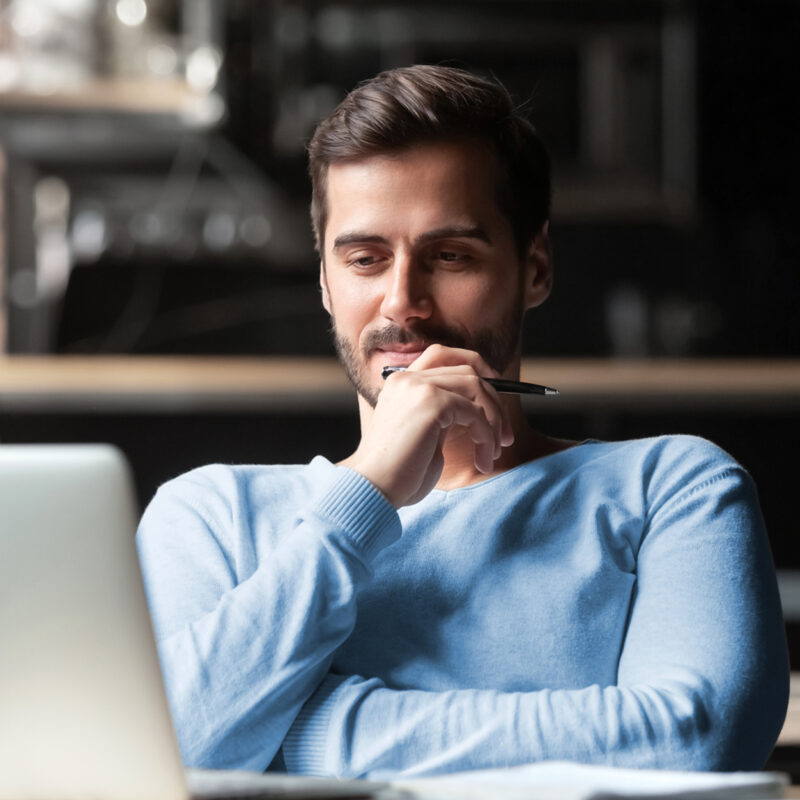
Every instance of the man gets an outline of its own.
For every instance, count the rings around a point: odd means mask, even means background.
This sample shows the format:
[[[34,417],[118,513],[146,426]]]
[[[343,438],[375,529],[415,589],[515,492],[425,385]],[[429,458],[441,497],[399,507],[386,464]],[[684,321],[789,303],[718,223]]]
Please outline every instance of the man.
[[[313,223],[321,262],[320,283],[341,359],[358,392],[362,434],[354,453],[337,466],[320,457],[303,466],[210,466],[162,486],[143,518],[138,541],[170,699],[185,760],[188,764],[344,775],[421,774],[561,759],[631,766],[694,769],[762,768],[780,730],[788,695],[788,666],[776,581],[754,489],[744,469],[710,443],[686,436],[616,443],[556,441],[528,428],[517,397],[497,394],[481,377],[519,378],[521,316],[547,298],[551,283],[548,158],[533,128],[516,113],[503,87],[454,69],[414,66],[385,73],[356,89],[318,129],[310,145]],[[383,366],[408,367],[383,381]]]

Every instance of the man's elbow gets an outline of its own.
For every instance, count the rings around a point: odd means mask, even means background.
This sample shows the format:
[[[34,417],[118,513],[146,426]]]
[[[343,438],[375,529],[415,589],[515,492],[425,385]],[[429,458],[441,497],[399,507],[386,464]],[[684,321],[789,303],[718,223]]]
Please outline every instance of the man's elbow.
[[[788,670],[786,680],[780,674],[769,680],[732,682],[724,692],[719,691],[707,680],[695,675],[653,686],[630,687],[627,706],[632,724],[627,730],[627,742],[619,742],[613,760],[623,766],[676,770],[715,771],[759,770],[763,768],[775,744],[785,716],[788,700]]]
[[[673,763],[663,765],[668,768],[707,771],[734,771],[763,769],[779,735],[786,713],[788,701],[788,673],[785,682],[780,675],[758,685],[747,686],[747,682],[732,689],[727,698],[701,689],[692,689],[686,698],[688,702],[688,713],[683,714],[676,722],[677,731],[675,752],[669,754]]]

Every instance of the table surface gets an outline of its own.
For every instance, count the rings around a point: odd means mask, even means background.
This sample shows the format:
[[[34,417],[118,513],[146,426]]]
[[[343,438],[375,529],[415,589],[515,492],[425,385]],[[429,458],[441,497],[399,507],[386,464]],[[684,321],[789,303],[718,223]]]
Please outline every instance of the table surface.
[[[154,80],[115,78],[89,78],[76,85],[51,92],[40,92],[23,89],[0,90],[0,107],[5,110],[54,111],[104,111],[134,113],[184,113],[192,110],[205,99],[204,93],[195,91],[185,80],[176,78]]]
[[[779,745],[793,746],[800,747],[800,672],[793,672],[790,681],[790,690],[789,705],[786,718],[778,741]]]
[[[353,391],[334,357],[148,357],[0,356],[0,409],[31,407],[54,409],[70,405],[113,406],[132,408],[219,408],[234,409],[355,407]],[[695,410],[699,408],[769,411],[781,408],[800,409],[800,359],[764,360],[657,359],[643,360],[575,359],[523,359],[521,379],[556,387],[560,396],[525,398],[526,403],[534,403],[538,414],[625,407],[644,409]]]

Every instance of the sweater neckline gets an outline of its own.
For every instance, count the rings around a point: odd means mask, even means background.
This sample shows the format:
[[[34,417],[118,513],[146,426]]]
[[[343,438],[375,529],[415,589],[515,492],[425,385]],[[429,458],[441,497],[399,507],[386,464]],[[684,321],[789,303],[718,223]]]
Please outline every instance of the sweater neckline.
[[[443,499],[456,496],[461,493],[479,489],[495,482],[515,476],[523,471],[533,469],[541,469],[549,463],[570,453],[585,445],[599,443],[598,439],[588,438],[576,442],[574,445],[523,463],[497,474],[486,478],[477,482],[451,489],[433,489],[426,497],[437,497]]]

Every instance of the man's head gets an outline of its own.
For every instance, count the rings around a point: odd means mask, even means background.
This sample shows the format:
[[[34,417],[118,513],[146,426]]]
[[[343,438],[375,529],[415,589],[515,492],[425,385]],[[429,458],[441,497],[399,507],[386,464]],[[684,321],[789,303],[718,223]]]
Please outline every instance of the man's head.
[[[309,145],[309,166],[312,182],[311,215],[317,249],[323,259],[325,230],[328,218],[327,177],[329,165],[403,150],[422,143],[470,141],[492,152],[498,161],[497,202],[511,225],[519,252],[523,254],[549,217],[551,190],[549,155],[532,124],[518,112],[507,90],[498,83],[455,68],[437,66],[417,65],[383,72],[354,89],[329,117],[319,125]]]
[[[338,352],[361,397],[373,406],[381,389],[380,366],[410,364],[433,343],[477,351],[492,370],[511,378],[518,372],[523,311],[543,302],[550,290],[551,271],[547,226],[550,192],[548,155],[532,126],[515,112],[507,91],[497,84],[451,68],[413,67],[384,73],[357,88],[318,129],[309,148],[313,188],[312,214],[321,260],[320,278],[324,305],[331,314]]]

